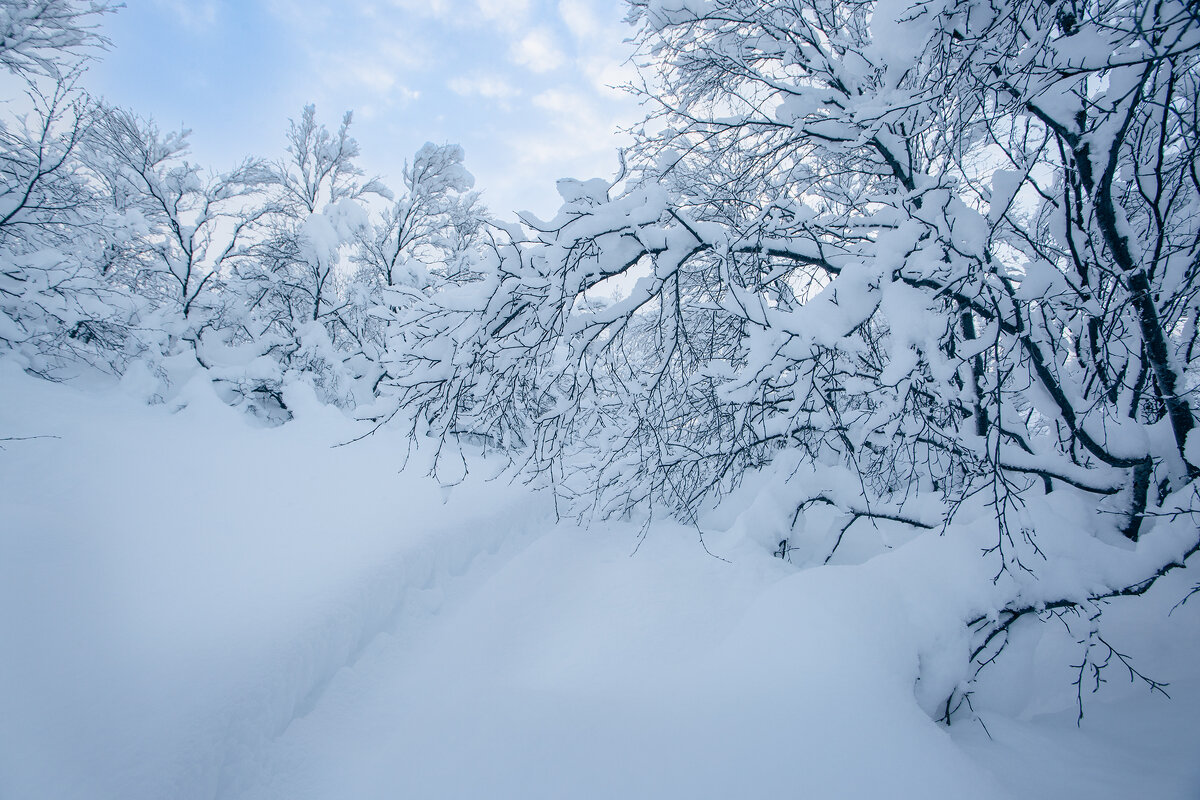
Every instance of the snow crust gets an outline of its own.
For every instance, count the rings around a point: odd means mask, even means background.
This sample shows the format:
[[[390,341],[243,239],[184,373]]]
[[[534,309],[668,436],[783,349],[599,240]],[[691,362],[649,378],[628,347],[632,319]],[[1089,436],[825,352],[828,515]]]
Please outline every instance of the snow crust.
[[[1159,636],[1165,616],[1195,577],[1179,569],[1137,603],[1111,606],[1104,616],[1141,669],[1170,684],[1170,703],[1124,683],[1090,698],[1081,728],[1061,689],[1070,682],[1071,646],[1048,625],[1019,622],[1009,651],[980,681],[980,719],[947,729],[931,720],[929,703],[961,680],[967,642],[960,617],[979,597],[984,562],[970,537],[895,538],[866,524],[856,527],[829,566],[804,568],[769,555],[778,496],[767,496],[705,520],[707,553],[694,530],[674,524],[555,525],[550,496],[488,477],[497,467],[474,461],[463,484],[443,490],[423,479],[424,456],[387,429],[352,446],[330,447],[362,431],[295,385],[286,397],[297,418],[281,428],[253,428],[199,379],[166,406],[145,408],[134,385],[101,392],[36,381],[0,363],[0,710],[0,796],[7,798],[721,798],[1194,797],[1200,778],[1199,601],[1174,609],[1175,639]]]

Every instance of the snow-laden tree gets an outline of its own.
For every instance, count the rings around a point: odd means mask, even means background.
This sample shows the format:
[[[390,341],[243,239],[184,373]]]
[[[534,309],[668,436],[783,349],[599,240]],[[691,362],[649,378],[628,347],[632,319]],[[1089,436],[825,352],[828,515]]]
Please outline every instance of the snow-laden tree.
[[[270,282],[275,325],[290,331],[307,321],[326,321],[338,314],[331,284],[342,248],[352,242],[366,223],[366,213],[360,202],[370,196],[386,196],[390,194],[378,179],[364,180],[364,173],[357,163],[361,150],[349,131],[353,117],[348,112],[334,133],[317,121],[315,106],[305,106],[299,119],[290,121],[287,136],[287,156],[273,164],[272,173],[276,190],[271,233],[257,248],[258,258],[265,272],[263,280]]]
[[[249,160],[228,173],[210,175],[186,159],[188,131],[162,133],[153,123],[121,109],[105,108],[93,127],[89,163],[115,212],[136,217],[146,230],[135,247],[127,249],[123,269],[138,292],[175,311],[184,321],[202,317],[192,328],[211,323],[219,302],[212,296],[232,261],[248,254],[249,237],[267,213],[267,207],[255,202],[273,177],[264,163]],[[193,338],[198,330],[189,330],[186,335]]]
[[[109,43],[98,31],[101,16],[114,11],[118,5],[104,0],[0,0],[0,65],[17,75],[57,77],[70,71],[89,51]]]
[[[157,382],[160,395],[201,369],[209,374],[228,401],[275,420],[287,418],[280,391],[282,376],[277,362],[265,356],[278,341],[265,335],[255,311],[263,291],[258,284],[240,278],[257,264],[255,246],[269,233],[268,221],[278,210],[271,197],[276,175],[268,163],[250,158],[223,174],[206,170],[188,160],[188,131],[162,131],[152,122],[128,111],[96,104],[76,162],[98,211],[93,227],[102,244],[94,249],[104,285],[129,304],[122,351],[126,360],[136,356]],[[83,228],[61,219],[68,237],[80,236]],[[89,263],[73,255],[75,263]]]
[[[826,559],[852,526],[869,524],[978,536],[996,570],[992,598],[962,610],[972,637],[967,661],[988,664],[1018,618],[1037,613],[1090,611],[1107,598],[1138,593],[1197,550],[1197,281],[1200,257],[1197,100],[1200,71],[1200,17],[1187,2],[844,2],[832,0],[631,0],[646,102],[653,109],[621,181],[562,182],[565,204],[556,219],[516,226],[494,241],[478,283],[446,290],[414,309],[394,381],[421,426],[450,439],[464,431],[523,446],[528,466],[553,478],[557,490],[604,514],[663,504],[690,519],[748,477],[777,486],[779,553]],[[1084,613],[1082,673],[1106,662],[1093,613]],[[1114,567],[1108,536],[1143,539],[1151,519],[1156,536]],[[947,720],[968,690],[965,679],[942,686]]]
[[[370,278],[383,287],[422,283],[421,274],[438,265],[442,266],[457,253],[467,248],[478,231],[482,214],[477,193],[470,192],[475,179],[464,166],[464,152],[461,146],[426,143],[416,153],[411,164],[406,163],[403,170],[403,191],[362,240],[356,259]]]
[[[0,0],[0,65],[25,89],[10,100],[0,124],[0,347],[16,352],[27,368],[44,375],[58,374],[68,362],[83,361],[115,371],[124,360],[128,325],[136,303],[109,284],[104,275],[108,255],[124,234],[118,222],[104,219],[103,208],[78,159],[98,107],[77,87],[82,64],[88,52],[108,44],[98,32],[99,17],[115,8],[111,3],[68,0]]]
[[[72,79],[65,78],[27,84],[28,111],[0,125],[0,346],[18,353],[27,368],[43,375],[56,375],[70,362],[86,362],[115,371],[128,355],[128,331],[137,303],[108,275],[115,256],[131,233],[123,219],[107,214],[103,200],[80,159],[99,107],[77,90]]]
[[[1125,534],[1136,539],[1152,471],[1177,486],[1197,469],[1183,460],[1193,416],[1179,376],[1192,356],[1184,329],[1195,316],[1188,264],[1194,264],[1196,186],[1186,175],[1197,145],[1186,121],[1195,101],[1196,18],[1183,3],[1152,8],[1117,3],[1074,7],[1068,24],[1059,6],[952,4],[937,10],[901,4],[720,3],[695,12],[665,4],[632,4],[644,44],[659,56],[651,80],[666,131],[642,142],[644,169],[663,178],[690,219],[723,223],[721,290],[748,290],[760,298],[722,302],[753,337],[766,337],[740,370],[751,375],[746,435],[797,437],[813,412],[836,412],[840,422],[817,426],[825,438],[852,423],[858,434],[832,449],[869,459],[873,441],[887,464],[928,472],[930,458],[945,461],[930,477],[957,480],[956,470],[978,466],[998,480],[1014,473],[1079,482],[1097,491],[1131,488]],[[1152,397],[1166,412],[1173,447],[1144,441],[1145,403]],[[817,336],[795,323],[826,305],[837,307]],[[840,360],[824,380],[794,384],[795,375],[817,375],[816,360]],[[1070,478],[1081,465],[1090,469],[1092,480]],[[806,339],[798,359],[794,328]]]
[[[347,317],[347,298],[341,296],[339,270],[345,264],[349,250],[369,223],[365,202],[369,197],[390,195],[379,179],[366,179],[357,162],[360,152],[356,140],[348,134],[352,116],[347,112],[335,133],[317,120],[315,106],[309,105],[288,126],[286,156],[265,165],[265,200],[254,213],[258,234],[249,250],[250,258],[240,259],[231,272],[230,290],[244,303],[236,337],[275,365],[258,376],[261,389],[276,397],[288,369],[307,373],[326,399],[343,405],[352,402],[343,371],[346,354],[338,350],[344,339],[350,339],[350,350],[356,349],[355,332]]]
[[[439,286],[472,279],[462,271],[480,238],[485,213],[477,193],[472,191],[474,178],[464,165],[464,151],[460,145],[425,143],[403,169],[401,192],[379,217],[361,232],[352,259],[357,268],[343,285],[349,301],[343,316],[372,372],[372,393],[378,392],[381,384],[390,378],[387,365],[395,350],[407,349],[403,337],[389,344],[388,333],[407,310],[424,299]]]

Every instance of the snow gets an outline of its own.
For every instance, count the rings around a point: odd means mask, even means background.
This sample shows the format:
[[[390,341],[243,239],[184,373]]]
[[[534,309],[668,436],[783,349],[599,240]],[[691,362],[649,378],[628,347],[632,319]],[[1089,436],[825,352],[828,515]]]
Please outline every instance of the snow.
[[[1188,433],[1186,441],[1184,456],[1189,463],[1194,464],[1200,464],[1200,429],[1194,429]]]
[[[694,529],[670,523],[555,524],[549,496],[492,477],[499,465],[473,460],[467,481],[443,492],[424,479],[424,455],[388,429],[341,448],[360,429],[295,385],[286,389],[296,420],[278,428],[255,428],[198,379],[164,405],[145,407],[132,386],[88,389],[34,380],[0,362],[0,675],[0,798],[63,798],[730,798],[1024,798],[1193,797],[1199,784],[1200,601],[1170,609],[1196,580],[1184,569],[1165,577],[1145,599],[1109,607],[1104,618],[1141,669],[1170,684],[1171,702],[1119,682],[1086,699],[1084,722],[1076,728],[1070,668],[1073,642],[1055,625],[1017,624],[1011,649],[982,678],[975,697],[982,718],[945,728],[932,720],[929,704],[961,679],[966,632],[954,624],[989,591],[972,537],[923,535],[892,550],[860,548],[861,559],[821,568],[772,558],[755,526],[769,524],[759,511],[709,520],[703,548]],[[1162,636],[1169,611],[1175,636]]]
[[[323,213],[314,213],[307,216],[301,226],[302,256],[308,263],[328,270],[336,261],[338,251],[342,244],[351,240],[355,232],[369,226],[366,210],[357,202],[346,197],[328,205]]]
[[[359,672],[317,712],[277,742],[278,765],[248,797],[391,797],[398,790],[424,797],[763,797],[780,796],[855,797],[941,795],[1003,796],[978,786],[989,782],[912,703],[909,675],[892,673],[890,654],[873,653],[870,634],[885,633],[886,620],[877,620],[850,654],[838,618],[815,614],[795,618],[792,609],[820,602],[829,581],[809,581],[771,563],[734,567],[706,556],[683,529],[659,530],[631,560],[626,536],[604,538],[580,530],[541,539],[498,572],[468,601],[422,635],[381,646]],[[877,726],[848,709],[879,702]],[[853,700],[839,689],[851,681],[863,683]],[[865,600],[846,616],[873,616]],[[687,586],[710,588],[706,595],[680,591]],[[794,631],[781,646],[779,631]]]

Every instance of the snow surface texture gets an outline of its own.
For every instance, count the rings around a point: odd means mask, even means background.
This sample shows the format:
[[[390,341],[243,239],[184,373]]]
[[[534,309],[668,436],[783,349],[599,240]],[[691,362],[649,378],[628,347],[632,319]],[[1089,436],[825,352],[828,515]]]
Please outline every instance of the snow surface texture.
[[[443,491],[422,479],[418,456],[401,475],[406,443],[388,430],[348,447],[330,448],[357,432],[337,413],[294,390],[288,398],[298,420],[277,429],[253,429],[200,379],[166,405],[148,409],[119,391],[87,391],[30,380],[8,363],[0,366],[0,798],[627,798],[1039,798],[1194,798],[1200,790],[1200,600],[1174,610],[1175,638],[1161,637],[1162,618],[1194,580],[1186,569],[1167,577],[1144,600],[1111,607],[1105,615],[1143,671],[1169,683],[1170,703],[1125,683],[1088,697],[1081,728],[1063,689],[1073,654],[1033,619],[979,688],[983,725],[938,726],[918,702],[917,673],[936,678],[927,639],[940,623],[938,607],[914,608],[916,566],[952,544],[927,536],[863,561],[802,570],[769,555],[741,521],[706,537],[711,557],[690,528],[654,524],[639,547],[636,525],[555,526],[548,497],[486,477],[482,463],[462,485]],[[949,577],[928,596],[957,591]]]

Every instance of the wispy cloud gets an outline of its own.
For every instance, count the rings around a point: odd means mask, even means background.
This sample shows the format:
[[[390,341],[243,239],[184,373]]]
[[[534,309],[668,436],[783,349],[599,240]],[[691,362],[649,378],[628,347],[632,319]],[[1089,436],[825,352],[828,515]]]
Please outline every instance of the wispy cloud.
[[[267,0],[267,7],[279,22],[293,49],[303,55],[297,59],[297,81],[306,87],[307,99],[322,105],[330,104],[339,108],[370,107],[377,113],[388,106],[404,106],[419,96],[419,89],[413,85],[412,74],[429,68],[434,62],[434,52],[424,31],[424,25],[437,25],[432,22],[410,23],[416,13],[393,3],[383,4],[369,0],[347,0],[335,11],[319,0]],[[422,7],[429,8],[437,0],[427,0]]]
[[[598,16],[586,0],[561,0],[558,5],[559,14],[566,26],[577,39],[587,39],[595,35],[602,27]]]
[[[551,165],[565,166],[574,172],[569,176],[581,178],[607,177],[616,164],[616,147],[629,143],[615,131],[617,126],[623,120],[614,114],[615,108],[586,91],[564,87],[557,87],[541,92],[532,98],[532,105],[542,112],[539,116],[547,122],[539,130],[526,132],[518,144],[520,151],[519,162],[527,168],[543,171]]]
[[[507,30],[514,30],[525,21],[530,10],[530,0],[476,0],[476,4],[481,14],[487,19],[498,23]]]
[[[548,72],[561,66],[566,58],[560,45],[552,30],[544,25],[534,29],[516,42],[510,50],[510,58],[516,63],[536,73]]]
[[[558,13],[564,25],[571,33],[575,41],[575,63],[597,92],[613,96],[624,94],[620,88],[630,82],[636,74],[636,69],[628,61],[632,48],[625,41],[630,31],[609,3],[602,3],[595,0],[559,0]]]
[[[521,94],[520,90],[502,78],[497,76],[482,74],[475,74],[468,76],[459,76],[448,81],[447,85],[453,92],[461,96],[478,96],[491,99],[503,100],[515,97]]]
[[[174,14],[185,27],[197,31],[202,31],[213,28],[218,20],[220,8],[220,0],[153,0],[154,4]]]

